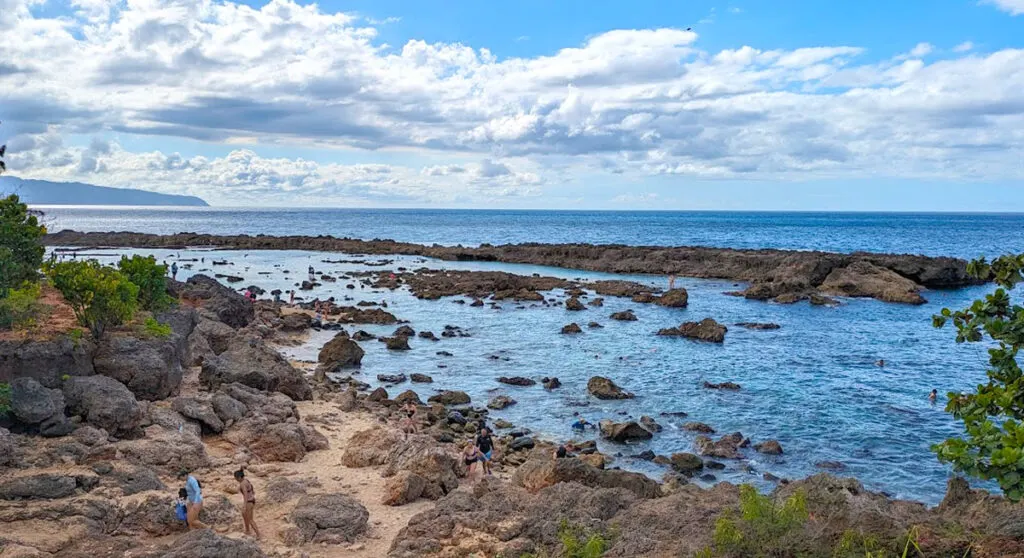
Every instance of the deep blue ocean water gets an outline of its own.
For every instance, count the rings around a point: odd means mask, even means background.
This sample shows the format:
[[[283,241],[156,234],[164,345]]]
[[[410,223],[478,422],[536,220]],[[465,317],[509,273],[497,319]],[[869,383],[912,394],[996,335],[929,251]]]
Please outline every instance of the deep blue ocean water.
[[[751,452],[743,463],[730,462],[718,479],[770,487],[760,476],[765,472],[792,478],[815,473],[818,461],[840,461],[869,488],[934,504],[941,499],[950,470],[935,459],[928,446],[960,431],[954,420],[926,397],[930,391],[965,391],[984,380],[985,347],[955,344],[953,331],[932,329],[929,317],[944,306],[960,307],[989,291],[989,287],[927,292],[928,304],[916,307],[850,299],[837,308],[773,304],[725,296],[735,285],[727,281],[679,280],[691,292],[688,309],[669,309],[607,297],[605,306],[574,313],[559,307],[524,307],[504,302],[500,310],[453,304],[451,299],[421,302],[404,291],[346,290],[344,280],[315,289],[313,296],[387,301],[390,310],[418,330],[440,332],[447,323],[467,328],[473,337],[432,342],[413,338],[411,352],[389,352],[378,342],[362,343],[366,353],[359,378],[374,385],[377,373],[420,372],[434,376],[434,385],[406,384],[426,398],[436,389],[464,389],[479,406],[498,393],[510,394],[519,404],[493,414],[552,439],[568,439],[574,411],[593,421],[651,415],[666,427],[651,442],[626,446],[603,444],[605,453],[620,454],[613,465],[661,476],[664,471],[629,456],[649,448],[659,453],[692,451],[694,435],[679,428],[686,420],[706,422],[722,434],[738,430],[754,440],[778,439],[786,450],[782,457],[768,457]],[[322,234],[452,244],[519,242],[601,242],[904,252],[963,256],[1024,250],[1024,215],[957,215],[515,212],[382,211],[163,210],[120,209],[47,209],[50,229],[289,234]],[[514,264],[444,262],[401,256],[385,268],[320,263],[339,254],[300,252],[217,252],[232,265],[214,268],[198,263],[178,278],[203,270],[240,275],[266,289],[291,289],[309,264],[334,276],[362,269],[392,269],[399,266],[462,269],[496,269],[525,274],[536,273],[589,280],[616,276],[605,274]],[[657,329],[711,316],[730,327],[725,344],[717,345],[654,336]],[[587,398],[585,384],[591,375],[606,375],[637,395],[636,400],[603,402]],[[556,391],[505,386],[494,381],[502,375],[559,376],[564,386]],[[314,333],[306,345],[285,350],[293,358],[311,360],[333,333]],[[166,261],[213,256],[205,252],[145,250]],[[777,331],[749,331],[732,325],[741,321],[770,321],[783,325]],[[704,381],[741,383],[740,392],[714,392],[701,387]],[[638,322],[613,322],[608,315],[630,307],[637,313]],[[560,327],[575,320],[585,327],[582,336],[559,336]],[[625,276],[664,288],[663,277]],[[375,334],[390,334],[394,326],[357,326]],[[659,416],[672,410],[690,413],[686,419]],[[604,329],[586,330],[589,320],[603,323]],[[129,250],[104,251],[107,260]],[[437,356],[439,350],[451,351],[453,357]]]
[[[367,239],[376,238],[427,244],[468,245],[531,242],[562,243],[582,242],[639,245],[698,245],[741,248],[770,248],[848,252],[858,250],[952,256],[972,258],[982,254],[990,256],[1012,249],[1024,250],[1024,214],[930,214],[721,212],[641,212],[384,209],[285,209],[165,208],[77,208],[53,207],[45,209],[50,230],[71,229],[83,231],[128,231],[162,233],[192,232],[216,234],[323,235]]]

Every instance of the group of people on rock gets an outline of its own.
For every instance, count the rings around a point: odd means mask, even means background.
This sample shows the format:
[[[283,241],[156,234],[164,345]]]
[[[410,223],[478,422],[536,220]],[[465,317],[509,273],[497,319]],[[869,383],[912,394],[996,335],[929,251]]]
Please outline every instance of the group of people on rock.
[[[199,517],[203,507],[202,485],[198,479],[190,473],[184,471],[181,475],[185,481],[184,487],[178,490],[178,498],[175,505],[177,518],[186,523],[189,530],[204,529],[208,527],[200,521]],[[239,492],[242,497],[242,513],[245,535],[253,534],[258,539],[262,537],[254,519],[254,512],[256,501],[254,488],[250,481],[246,478],[244,469],[237,469],[233,475],[238,484]]]

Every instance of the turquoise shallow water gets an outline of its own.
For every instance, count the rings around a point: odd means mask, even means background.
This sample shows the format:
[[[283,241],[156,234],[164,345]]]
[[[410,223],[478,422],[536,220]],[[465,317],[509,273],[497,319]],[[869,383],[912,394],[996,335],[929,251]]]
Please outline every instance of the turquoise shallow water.
[[[664,471],[628,456],[646,449],[661,453],[692,450],[693,434],[678,429],[683,420],[705,421],[721,433],[740,431],[754,440],[779,439],[786,453],[776,458],[750,452],[748,462],[757,474],[742,471],[741,463],[730,462],[718,479],[770,486],[760,479],[763,471],[790,478],[816,473],[815,462],[840,461],[870,488],[934,504],[941,499],[949,472],[929,450],[929,445],[959,432],[954,420],[926,398],[933,387],[942,393],[969,389],[984,378],[984,347],[954,344],[952,331],[932,329],[929,317],[943,306],[961,307],[989,290],[985,287],[925,293],[931,303],[917,308],[868,300],[847,300],[838,308],[770,304],[722,295],[736,287],[729,281],[679,280],[691,292],[689,309],[669,309],[608,297],[604,307],[572,313],[561,307],[534,307],[503,303],[500,310],[451,303],[451,299],[420,301],[405,291],[347,290],[344,280],[316,289],[314,296],[387,301],[389,310],[418,330],[429,329],[439,335],[446,323],[465,327],[473,337],[432,342],[413,338],[411,352],[388,352],[380,342],[366,342],[361,379],[375,385],[377,373],[420,372],[434,376],[434,385],[406,384],[424,397],[441,388],[464,389],[480,406],[496,393],[510,394],[519,404],[493,414],[553,439],[568,439],[574,411],[593,421],[652,415],[666,427],[651,442],[626,446],[605,444],[603,451],[620,456],[614,465],[659,475]],[[215,252],[179,253],[182,258],[215,256],[233,263],[212,270],[246,277],[245,285],[289,289],[294,283],[281,272],[285,268],[301,281],[309,264],[335,275],[359,269],[393,269],[399,266],[502,270],[523,274],[537,273],[590,280],[612,275],[522,265],[445,262],[398,256],[390,266],[368,268],[350,264],[322,264],[320,260],[350,258],[341,254],[299,252]],[[725,344],[717,345],[654,336],[658,329],[710,316],[730,326]],[[606,375],[637,395],[636,400],[603,402],[586,397],[585,384],[590,375]],[[494,380],[501,375],[558,376],[564,385],[557,391],[504,386]],[[286,350],[292,357],[311,360],[333,332],[315,333],[307,345]],[[714,392],[701,387],[704,381],[735,381],[743,386],[740,392]],[[777,322],[783,327],[774,331],[749,331],[732,325],[742,321]],[[640,319],[634,323],[608,320],[610,313],[632,307]],[[577,336],[558,335],[561,326],[579,321],[586,332]],[[357,326],[375,334],[390,334],[394,326]],[[687,411],[687,420],[658,416],[670,411]],[[625,277],[657,285],[665,279],[642,276]],[[159,260],[174,260],[174,253],[150,250]],[[604,329],[586,330],[588,321],[602,322]],[[455,354],[451,358],[435,355],[441,349]],[[181,271],[179,280],[202,267]],[[878,358],[887,361],[883,369],[874,365]],[[105,261],[124,251],[108,251]]]

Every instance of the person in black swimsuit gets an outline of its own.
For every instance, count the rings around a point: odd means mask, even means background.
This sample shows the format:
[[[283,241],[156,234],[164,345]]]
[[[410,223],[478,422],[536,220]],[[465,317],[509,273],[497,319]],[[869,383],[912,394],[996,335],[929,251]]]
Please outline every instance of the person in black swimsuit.
[[[467,468],[467,479],[472,480],[474,464],[478,462],[482,462],[482,456],[477,448],[471,440],[465,445],[462,457]]]
[[[481,462],[483,466],[484,473],[491,476],[491,467],[490,463],[492,459],[492,453],[494,445],[489,429],[485,426],[481,427],[475,443],[476,447],[481,455]]]

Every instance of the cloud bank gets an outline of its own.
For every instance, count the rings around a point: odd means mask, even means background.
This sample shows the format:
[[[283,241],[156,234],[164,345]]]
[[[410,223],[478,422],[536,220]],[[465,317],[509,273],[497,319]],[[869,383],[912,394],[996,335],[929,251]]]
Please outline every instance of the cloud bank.
[[[637,181],[660,175],[691,179],[795,180],[878,177],[980,181],[1024,179],[1024,49],[979,53],[966,43],[943,51],[926,42],[880,62],[864,62],[865,50],[857,45],[812,46],[791,50],[763,50],[748,46],[714,52],[701,49],[697,33],[676,29],[611,30],[543,57],[499,59],[485,47],[411,40],[397,47],[379,42],[376,27],[387,23],[277,0],[256,9],[241,4],[203,0],[74,0],[70,17],[35,17],[27,0],[0,0],[0,35],[5,54],[0,64],[0,131],[11,133],[9,166],[20,176],[76,180],[199,195],[220,203],[335,203],[482,204],[549,195],[574,176],[605,176]],[[271,155],[280,145],[370,154],[391,150],[413,154],[405,164],[329,164]],[[185,139],[246,146],[219,157],[183,157],[173,152],[128,150],[104,137],[143,137],[155,142]],[[1020,0],[992,0],[1005,11],[1020,13]],[[87,146],[70,138],[95,137]]]

